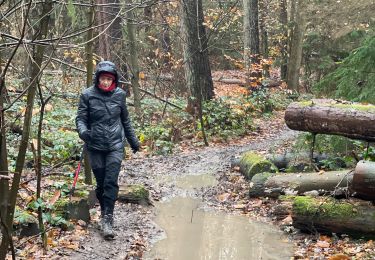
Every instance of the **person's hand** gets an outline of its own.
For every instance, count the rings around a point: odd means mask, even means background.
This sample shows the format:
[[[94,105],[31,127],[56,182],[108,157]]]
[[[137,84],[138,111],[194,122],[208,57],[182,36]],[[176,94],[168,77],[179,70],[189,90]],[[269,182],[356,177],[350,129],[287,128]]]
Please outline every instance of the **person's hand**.
[[[138,146],[134,147],[132,147],[132,150],[133,154],[134,154],[140,151],[140,147]]]
[[[90,135],[90,130],[88,130],[84,131],[81,135],[81,139],[86,142],[90,140],[91,136]]]

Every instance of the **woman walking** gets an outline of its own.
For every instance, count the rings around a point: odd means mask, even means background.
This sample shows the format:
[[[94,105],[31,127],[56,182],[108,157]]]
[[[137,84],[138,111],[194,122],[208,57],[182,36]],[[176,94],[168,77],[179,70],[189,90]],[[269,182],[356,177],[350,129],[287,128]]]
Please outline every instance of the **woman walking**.
[[[126,104],[126,94],[122,89],[118,87],[119,77],[115,65],[109,61],[103,61],[97,64],[94,81],[94,85],[84,90],[80,98],[76,122],[77,129],[80,137],[85,143],[88,153],[90,162],[96,181],[96,195],[99,201],[101,212],[101,216],[100,225],[105,239],[113,239],[115,235],[113,229],[113,219],[114,207],[118,194],[118,177],[124,155],[124,148],[127,140],[133,152],[139,151],[140,145],[132,127]]]

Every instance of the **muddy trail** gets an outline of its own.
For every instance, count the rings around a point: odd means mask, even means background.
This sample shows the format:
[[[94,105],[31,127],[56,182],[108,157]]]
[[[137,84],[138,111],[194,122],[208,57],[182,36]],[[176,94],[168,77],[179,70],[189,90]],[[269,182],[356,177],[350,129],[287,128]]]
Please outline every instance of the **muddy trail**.
[[[257,199],[251,201],[246,197],[249,185],[238,172],[231,168],[231,162],[243,152],[253,150],[266,154],[285,148],[296,137],[296,133],[287,129],[280,115],[262,126],[250,136],[236,144],[214,145],[171,155],[129,160],[124,163],[124,168],[120,178],[120,183],[145,185],[150,192],[152,205],[143,205],[116,203],[114,226],[117,235],[115,241],[104,241],[96,227],[97,219],[96,215],[89,227],[87,236],[83,238],[79,250],[73,253],[61,252],[59,257],[69,259],[290,259],[293,255],[292,244],[277,226],[271,224],[267,207],[260,206],[263,202]]]

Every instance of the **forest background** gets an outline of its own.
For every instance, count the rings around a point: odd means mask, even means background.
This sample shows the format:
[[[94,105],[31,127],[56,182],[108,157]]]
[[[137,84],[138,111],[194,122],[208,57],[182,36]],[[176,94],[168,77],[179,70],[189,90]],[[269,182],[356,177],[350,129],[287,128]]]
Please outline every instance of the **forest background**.
[[[0,210],[2,238],[0,260],[4,257],[12,237],[13,224],[19,223],[31,216],[37,217],[41,233],[45,234],[45,225],[66,225],[66,220],[54,212],[51,200],[60,190],[59,198],[67,195],[71,180],[73,162],[78,159],[82,145],[75,130],[74,121],[77,102],[82,89],[91,85],[95,64],[101,60],[112,60],[118,65],[123,87],[129,94],[128,100],[134,124],[146,155],[160,154],[164,155],[191,147],[233,141],[257,130],[254,118],[267,116],[275,110],[283,109],[293,100],[321,96],[373,103],[375,99],[375,48],[374,17],[375,5],[372,0],[299,0],[272,0],[216,1],[202,0],[164,1],[100,0],[96,1],[14,0],[0,0],[0,129]],[[42,175],[58,175],[58,179],[47,187],[41,186]],[[90,169],[86,165],[85,184],[92,184]],[[36,180],[35,188],[27,184]]]

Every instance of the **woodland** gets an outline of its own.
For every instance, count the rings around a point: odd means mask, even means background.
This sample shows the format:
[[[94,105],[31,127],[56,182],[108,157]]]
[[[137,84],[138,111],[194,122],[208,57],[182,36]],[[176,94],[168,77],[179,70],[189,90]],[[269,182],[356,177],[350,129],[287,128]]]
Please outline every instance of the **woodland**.
[[[193,165],[199,159],[183,157],[202,153],[201,157],[226,149],[222,168],[217,174],[218,186],[205,190],[203,198],[216,206],[218,210],[264,218],[288,235],[294,246],[290,259],[375,259],[375,245],[372,240],[375,235],[375,2],[370,0],[65,0],[0,0],[0,222],[1,232],[0,259],[38,259],[47,257],[59,259],[85,259],[77,256],[96,221],[97,213],[92,191],[95,184],[86,153],[81,155],[83,143],[76,132],[75,120],[80,92],[92,84],[96,64],[103,60],[114,61],[121,76],[120,87],[127,92],[127,103],[135,130],[142,147],[140,155],[132,155],[129,147],[124,159],[130,175],[120,199],[126,202],[128,214],[149,214],[155,201],[162,200],[163,190],[144,175],[132,176],[134,165],[151,175],[163,175],[163,166],[151,167],[152,162],[167,161],[179,168],[178,163],[187,159]],[[125,240],[118,239],[119,248],[122,242],[127,255],[114,255],[113,259],[143,259],[152,244],[152,235],[139,234]],[[71,193],[77,167],[82,161],[82,166],[72,199]],[[243,147],[269,140],[263,147],[252,150]],[[277,147],[271,148],[278,141],[286,141]],[[84,257],[103,259],[94,255]],[[139,213],[144,206],[147,213]]]

